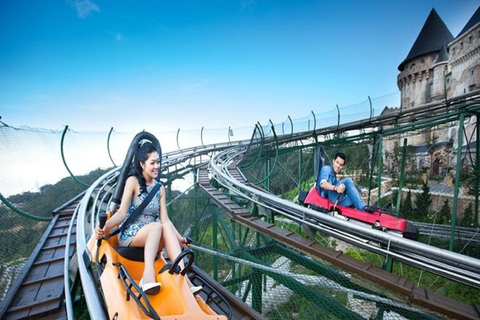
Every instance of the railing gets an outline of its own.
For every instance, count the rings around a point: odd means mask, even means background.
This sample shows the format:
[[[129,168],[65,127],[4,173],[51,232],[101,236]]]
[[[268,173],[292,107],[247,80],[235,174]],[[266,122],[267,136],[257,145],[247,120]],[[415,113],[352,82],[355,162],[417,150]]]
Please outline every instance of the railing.
[[[108,172],[95,181],[87,190],[78,210],[78,216],[76,221],[77,243],[76,249],[79,263],[79,272],[86,303],[91,319],[106,319],[100,296],[96,285],[96,281],[89,270],[92,253],[87,250],[87,241],[94,232],[94,227],[98,220],[98,215],[100,211],[109,207],[112,193],[121,167],[118,167]],[[186,150],[170,152],[163,155],[162,164],[162,170],[168,171],[188,160],[194,159],[213,152],[217,152],[226,148],[230,147],[232,143],[224,143],[186,149]],[[72,316],[73,301],[66,299],[68,315]],[[70,261],[66,261],[66,270],[68,270]],[[234,143],[240,145],[245,142],[244,141]]]
[[[247,199],[266,209],[271,210],[287,218],[309,226],[310,228],[324,232],[331,236],[383,255],[390,256],[397,260],[413,266],[480,289],[480,260],[453,252],[433,247],[425,244],[373,229],[365,228],[297,205],[290,201],[282,199],[263,191],[244,184],[231,176],[228,170],[228,165],[245,151],[240,148],[232,148],[221,152],[212,158],[210,165],[210,169],[216,180],[231,192]]]
[[[438,238],[449,239],[451,235],[451,226],[447,225],[442,225],[429,223],[413,222],[418,227],[420,234],[424,235]],[[480,228],[460,227],[456,226],[454,233],[455,233],[455,238],[464,242],[470,243],[468,242],[480,243]]]

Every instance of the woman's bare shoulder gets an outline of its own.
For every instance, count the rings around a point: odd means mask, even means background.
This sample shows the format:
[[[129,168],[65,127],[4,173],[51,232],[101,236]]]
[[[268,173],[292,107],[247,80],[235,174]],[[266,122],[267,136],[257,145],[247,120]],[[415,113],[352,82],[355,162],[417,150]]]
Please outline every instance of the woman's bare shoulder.
[[[129,176],[126,181],[126,184],[139,184],[138,178],[137,177],[132,175],[133,176]]]
[[[128,188],[134,190],[139,189],[139,182],[137,177],[135,176],[129,176],[126,181],[125,188]]]
[[[131,175],[127,178],[127,182],[130,181],[134,181],[138,183],[138,179],[135,175]]]

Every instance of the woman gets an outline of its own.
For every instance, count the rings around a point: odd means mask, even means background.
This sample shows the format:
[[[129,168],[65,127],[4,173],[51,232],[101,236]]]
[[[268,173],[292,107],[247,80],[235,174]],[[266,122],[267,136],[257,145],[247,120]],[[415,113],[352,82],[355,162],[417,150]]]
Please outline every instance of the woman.
[[[145,208],[119,235],[119,242],[121,246],[144,247],[145,266],[140,285],[143,291],[148,294],[157,294],[162,285],[155,280],[154,261],[159,251],[164,247],[172,260],[181,253],[181,247],[188,248],[187,240],[181,236],[170,220],[166,211],[165,189],[163,185]],[[106,222],[103,230],[96,226],[95,231],[97,239],[102,239],[107,230],[125,221],[145,199],[152,188],[158,183],[156,179],[160,169],[160,160],[159,155],[153,144],[148,141],[141,143],[135,155],[131,173],[126,182],[119,210]],[[199,293],[202,287],[196,286],[190,287],[193,294]],[[182,261],[180,267],[184,267]]]

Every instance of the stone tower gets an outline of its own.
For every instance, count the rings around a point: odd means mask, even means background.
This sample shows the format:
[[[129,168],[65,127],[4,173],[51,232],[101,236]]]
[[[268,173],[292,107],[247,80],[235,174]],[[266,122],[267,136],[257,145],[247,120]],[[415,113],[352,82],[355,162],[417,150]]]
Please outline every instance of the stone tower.
[[[406,109],[434,101],[451,98],[480,89],[480,6],[459,34],[454,38],[436,11],[432,9],[406,58],[398,67],[400,73],[397,77],[397,84],[401,94],[401,108]],[[406,136],[408,145],[415,147],[416,159],[412,165],[417,169],[430,168],[430,173],[435,175],[442,174],[446,168],[453,166],[456,158],[452,155],[460,150],[464,155],[467,142],[463,141],[463,146],[457,146],[458,123],[447,123],[440,126],[432,127],[420,134]],[[465,120],[464,127],[466,136],[473,137],[478,117],[470,117]],[[403,135],[395,140],[384,141],[385,150],[391,152],[396,145],[402,145]],[[466,165],[470,165],[470,158],[462,155],[462,160]],[[453,154],[444,148],[452,142]],[[470,152],[474,147],[474,141],[470,141]],[[383,112],[390,112],[391,110],[387,108]]]
[[[449,84],[451,88],[451,95],[455,96],[475,90],[480,88],[480,6],[459,34],[449,45],[449,54],[450,52],[449,62],[451,69],[451,83]]]
[[[402,108],[409,108],[418,105],[424,104],[445,96],[445,79],[448,72],[448,59],[447,48],[449,43],[455,39],[439,16],[433,8],[405,60],[399,65],[398,69],[400,73],[397,77],[397,84],[401,93],[401,104]]]

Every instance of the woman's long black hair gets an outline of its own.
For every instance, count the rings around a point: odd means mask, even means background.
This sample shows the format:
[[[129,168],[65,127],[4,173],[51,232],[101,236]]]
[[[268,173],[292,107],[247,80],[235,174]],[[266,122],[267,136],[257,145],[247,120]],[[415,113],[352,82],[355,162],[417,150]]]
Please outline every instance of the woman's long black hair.
[[[143,171],[142,167],[141,167],[140,163],[145,163],[148,159],[151,153],[158,152],[154,145],[150,141],[146,141],[142,140],[139,144],[139,146],[134,156],[129,176],[134,176],[138,179],[140,187],[140,193],[147,193],[146,181],[142,173]]]

